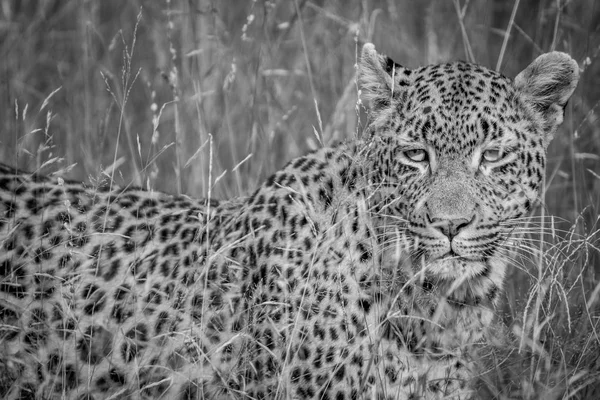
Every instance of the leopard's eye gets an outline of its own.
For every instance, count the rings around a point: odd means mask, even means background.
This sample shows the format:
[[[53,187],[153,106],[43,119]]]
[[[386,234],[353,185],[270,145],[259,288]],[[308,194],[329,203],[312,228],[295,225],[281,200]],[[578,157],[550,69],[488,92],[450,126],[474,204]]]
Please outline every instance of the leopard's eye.
[[[412,161],[417,162],[422,162],[427,161],[428,158],[427,151],[423,149],[411,149],[413,150],[408,150],[404,152],[405,156]]]
[[[485,151],[484,151],[482,155],[482,160],[488,162],[494,162],[498,161],[503,158],[504,154],[503,153],[500,149],[490,149]]]

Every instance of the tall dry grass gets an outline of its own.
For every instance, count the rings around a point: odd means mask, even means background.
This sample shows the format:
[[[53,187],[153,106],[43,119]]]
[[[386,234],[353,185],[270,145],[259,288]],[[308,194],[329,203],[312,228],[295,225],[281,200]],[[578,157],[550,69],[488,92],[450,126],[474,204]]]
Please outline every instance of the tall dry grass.
[[[72,177],[85,180],[109,175],[119,184],[134,184],[151,189],[222,198],[248,193],[286,161],[315,147],[361,134],[363,118],[354,77],[357,52],[363,42],[370,41],[401,64],[412,67],[454,59],[472,60],[514,76],[540,53],[556,49],[571,53],[583,70],[579,86],[566,111],[565,122],[549,150],[545,201],[531,223],[507,282],[504,305],[498,314],[508,331],[499,335],[497,348],[482,358],[481,393],[498,398],[509,398],[511,393],[528,398],[600,398],[600,262],[598,220],[600,201],[600,130],[598,119],[600,92],[600,3],[595,0],[475,1],[345,0],[245,0],[145,0],[67,1],[0,0],[0,160],[28,169],[49,172],[66,167]]]

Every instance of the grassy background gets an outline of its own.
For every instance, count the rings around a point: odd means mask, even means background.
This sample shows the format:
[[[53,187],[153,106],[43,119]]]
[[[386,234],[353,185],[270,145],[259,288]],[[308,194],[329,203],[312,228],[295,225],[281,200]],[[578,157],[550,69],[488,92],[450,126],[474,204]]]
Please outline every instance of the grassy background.
[[[600,204],[600,127],[598,121],[600,90],[600,2],[596,0],[450,1],[240,0],[132,0],[72,1],[0,0],[0,160],[26,169],[47,172],[70,168],[69,177],[85,180],[113,172],[115,182],[194,196],[224,198],[247,193],[290,159],[320,145],[354,137],[360,133],[363,110],[357,106],[357,89],[354,76],[358,50],[367,40],[408,68],[455,59],[474,61],[499,70],[512,78],[541,52],[557,49],[571,53],[583,70],[579,86],[566,111],[566,120],[549,150],[546,197],[508,281],[502,318],[513,334],[514,341],[501,345],[500,367],[491,367],[483,380],[483,390],[499,398],[511,384],[526,398],[560,398],[564,392],[577,398],[600,398],[600,298],[600,271],[598,211]]]

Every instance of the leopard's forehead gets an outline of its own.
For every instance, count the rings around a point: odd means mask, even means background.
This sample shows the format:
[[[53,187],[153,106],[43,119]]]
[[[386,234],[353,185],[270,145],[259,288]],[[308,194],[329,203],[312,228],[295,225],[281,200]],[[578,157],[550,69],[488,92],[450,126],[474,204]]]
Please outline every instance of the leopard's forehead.
[[[453,62],[444,64],[427,66],[408,71],[409,80],[408,93],[416,96],[415,100],[419,103],[433,103],[446,108],[450,107],[456,112],[461,111],[461,107],[468,107],[474,111],[484,105],[495,105],[511,97],[514,93],[510,80],[498,73],[484,67],[463,62]]]
[[[453,62],[444,64],[428,66],[412,70],[406,70],[407,84],[403,87],[395,110],[398,120],[397,132],[411,141],[425,142],[433,145],[467,150],[469,146],[485,141],[500,139],[508,134],[507,139],[514,139],[513,129],[507,129],[518,120],[518,106],[512,81],[498,73],[484,67],[463,62]]]

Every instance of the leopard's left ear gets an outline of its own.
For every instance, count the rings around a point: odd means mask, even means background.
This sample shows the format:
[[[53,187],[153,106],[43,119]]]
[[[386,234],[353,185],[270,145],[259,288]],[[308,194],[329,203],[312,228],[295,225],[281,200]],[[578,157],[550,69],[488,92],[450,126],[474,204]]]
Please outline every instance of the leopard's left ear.
[[[521,99],[532,108],[545,134],[544,142],[547,147],[557,128],[563,122],[564,108],[576,87],[579,77],[579,66],[568,54],[556,51],[540,55],[524,70],[517,75],[514,81],[514,86]]]
[[[358,69],[358,78],[364,98],[370,101],[372,110],[377,111],[390,105],[392,100],[399,97],[399,95],[409,83],[409,78],[411,70],[401,66],[385,55],[377,53],[374,45],[370,43],[366,43],[363,47],[361,58]]]

